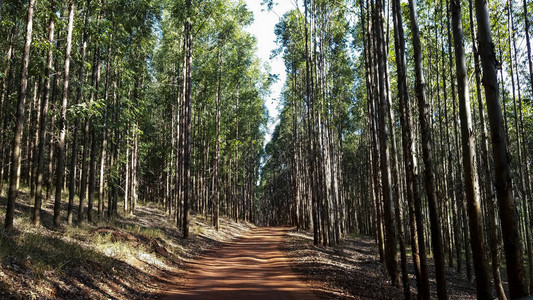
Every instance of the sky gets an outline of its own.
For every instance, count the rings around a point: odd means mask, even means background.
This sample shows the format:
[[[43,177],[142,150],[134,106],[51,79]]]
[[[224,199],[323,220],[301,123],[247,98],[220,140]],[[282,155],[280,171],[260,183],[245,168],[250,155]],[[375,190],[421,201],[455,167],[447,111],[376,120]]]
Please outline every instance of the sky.
[[[270,59],[271,53],[277,47],[276,42],[276,37],[274,29],[280,18],[288,11],[295,8],[294,0],[278,0],[272,11],[267,11],[265,6],[261,5],[262,0],[246,0],[247,7],[254,13],[254,23],[245,29],[256,36],[258,49],[257,54],[261,61],[270,65],[271,69],[270,73],[279,75],[279,79],[271,88],[271,93],[269,98],[264,100],[269,113],[270,119],[268,126],[268,131],[265,142],[269,141],[272,133],[279,120],[279,115],[278,106],[282,88],[285,83],[286,79],[285,65],[280,54],[275,59]]]

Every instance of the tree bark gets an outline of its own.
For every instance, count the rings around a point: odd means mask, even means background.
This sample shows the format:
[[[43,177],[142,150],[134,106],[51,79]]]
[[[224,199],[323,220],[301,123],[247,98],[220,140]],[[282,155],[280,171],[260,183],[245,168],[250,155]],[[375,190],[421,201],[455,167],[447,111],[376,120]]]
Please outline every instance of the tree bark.
[[[446,283],[445,278],[445,263],[442,240],[440,219],[439,219],[437,199],[435,193],[435,188],[433,168],[433,159],[431,150],[432,140],[430,109],[429,105],[426,101],[424,77],[422,63],[422,52],[419,34],[419,29],[415,4],[413,0],[409,0],[409,5],[411,20],[411,27],[413,38],[413,43],[415,63],[415,91],[418,102],[420,124],[422,133],[422,149],[425,168],[424,173],[424,180],[429,208],[429,213],[432,239],[431,237],[432,246],[435,258],[436,277],[437,285],[437,294],[439,299],[447,299]]]
[[[485,192],[485,196],[487,203],[489,234],[489,242],[492,265],[492,274],[494,279],[495,289],[499,300],[507,300],[504,289],[503,289],[500,271],[500,251],[499,240],[495,223],[496,221],[494,198],[495,198],[493,182],[490,167],[488,138],[487,137],[485,116],[482,99],[481,88],[481,73],[478,48],[477,43],[477,37],[474,25],[473,12],[473,6],[472,1],[469,1],[469,14],[471,33],[473,41],[473,47],[475,67],[476,92],[478,101],[480,120],[480,124],[482,139],[482,147],[481,156],[483,159],[482,164],[484,176]]]
[[[192,32],[191,16],[190,12],[191,8],[191,0],[186,0],[187,15],[187,19],[185,23],[185,57],[184,80],[184,99],[185,113],[184,144],[184,180],[183,191],[184,195],[183,212],[183,225],[182,232],[185,239],[189,238],[189,205],[191,193],[190,189],[191,173],[191,115],[192,113],[191,108],[192,82],[191,78],[192,66]]]
[[[475,0],[476,16],[478,23],[479,48],[483,72],[483,83],[485,90],[493,151],[493,155],[495,170],[495,182],[499,207],[504,244],[510,295],[512,299],[517,299],[528,295],[524,266],[522,260],[521,241],[513,194],[510,165],[508,160],[509,156],[506,141],[506,136],[503,125],[503,118],[499,98],[499,90],[497,77],[496,58],[492,40],[487,2],[483,0]]]
[[[407,199],[409,214],[412,253],[415,270],[415,274],[417,281],[418,297],[421,299],[429,299],[430,295],[429,285],[424,238],[423,233],[422,222],[415,213],[415,203],[420,208],[420,199],[415,171],[417,171],[415,149],[412,133],[412,121],[411,108],[409,100],[409,92],[406,73],[405,44],[402,16],[400,7],[401,4],[399,0],[394,0],[392,5],[393,13],[393,19],[395,31],[395,48],[398,77],[399,107],[400,105],[400,121],[402,125],[402,136],[404,164],[404,168],[407,176],[406,183]]]
[[[89,176],[88,189],[88,205],[87,216],[89,222],[93,222],[93,207],[96,176],[97,144],[97,138],[96,129],[93,124],[92,117],[89,117],[90,127],[91,134],[90,141],[91,145],[90,152],[89,171],[88,178]],[[89,104],[96,100],[97,101],[99,96],[100,76],[101,63],[100,56],[100,51],[98,43],[95,47],[95,55],[93,65],[94,69],[93,74],[93,85],[94,89],[91,93]],[[100,14],[97,18],[100,19]]]
[[[95,180],[94,176],[95,172],[96,148],[96,135],[93,126],[93,111],[87,111],[85,117],[83,133],[82,168],[79,199],[78,221],[83,223],[84,206],[84,202],[87,197],[87,213],[88,221],[92,222],[93,199],[94,193],[94,186]],[[89,108],[94,100],[98,98],[98,90],[100,78],[100,69],[99,46],[97,41],[94,49],[91,80],[91,85],[93,88],[90,92],[90,98],[85,102]],[[97,22],[100,18],[100,13],[98,13]]]
[[[219,72],[218,71],[217,82],[216,107],[215,117],[216,125],[216,137],[214,159],[214,171],[213,175],[214,187],[213,221],[215,229],[218,231],[219,229],[219,223],[220,189],[219,166],[220,164],[219,160],[220,152],[220,138],[221,124],[220,115],[221,105],[220,101],[221,95],[221,77],[222,69],[221,53],[219,48],[218,58]]]
[[[470,240],[473,253],[477,253],[473,257],[476,276],[476,286],[478,299],[487,299],[492,298],[490,279],[488,268],[488,262],[484,243],[485,241],[481,216],[481,211],[479,199],[479,192],[475,154],[475,147],[474,132],[471,119],[470,102],[468,90],[467,71],[465,57],[465,52],[463,44],[464,40],[462,25],[461,10],[460,0],[451,0],[452,29],[454,38],[455,57],[457,77],[462,139],[463,148],[463,165],[465,177],[466,201],[467,201],[470,230]]]
[[[533,249],[530,224],[530,218],[528,206],[530,194],[529,189],[529,168],[527,160],[527,149],[524,145],[522,102],[520,80],[518,72],[519,65],[518,64],[515,31],[512,2],[508,0],[508,14],[510,69],[512,85],[513,107],[518,161],[519,183],[520,198],[522,201],[522,208],[524,220],[524,227],[525,233],[524,235],[526,247],[525,249],[528,260],[528,271],[529,287],[533,287]],[[515,97],[515,75],[516,81],[517,97]],[[513,63],[516,68],[515,73],[513,70]],[[525,42],[529,45],[529,41]]]
[[[299,166],[300,162],[299,153],[299,135],[297,123],[298,123],[297,108],[297,99],[296,95],[297,90],[296,85],[296,68],[294,62],[292,62],[292,99],[291,103],[292,115],[293,146],[293,160],[294,158],[293,167],[293,172],[295,207],[294,222],[298,232],[301,228],[300,219],[300,204],[301,200],[300,189],[300,170]]]
[[[60,224],[60,216],[61,194],[63,188],[64,180],[65,156],[66,119],[66,115],[68,102],[68,92],[70,67],[70,63],[72,43],[72,38],[74,14],[74,1],[69,2],[69,11],[66,47],[65,54],[63,87],[62,98],[59,122],[59,138],[57,148],[58,152],[58,156],[56,172],[57,173],[54,210],[54,225],[57,226]],[[71,203],[69,198],[69,213],[70,217],[69,220],[71,224],[72,218]]]
[[[394,203],[391,182],[390,153],[388,144],[389,134],[387,124],[387,116],[389,109],[385,88],[387,72],[384,61],[385,59],[383,35],[383,4],[381,0],[377,0],[374,13],[374,27],[376,39],[378,67],[379,100],[377,113],[379,126],[380,160],[383,199],[383,207],[385,231],[385,259],[388,273],[394,285],[399,285],[398,260],[396,242],[396,228],[394,218]]]
[[[79,129],[79,118],[75,116],[73,133],[72,152],[70,165],[69,186],[69,199],[67,213],[67,223],[72,224],[73,219],[74,199],[76,191],[76,171],[77,167],[79,135],[78,133]],[[86,0],[86,5],[84,27],[82,35],[81,48],[81,57],[79,73],[79,85],[77,89],[76,104],[81,102],[83,95],[83,83],[85,75],[85,70],[84,66],[86,57],[86,53],[88,34],[90,7],[90,0]],[[78,213],[79,220],[82,213],[80,209]]]
[[[318,245],[320,241],[319,232],[318,206],[317,191],[318,189],[316,180],[315,159],[314,130],[313,131],[314,121],[313,78],[311,70],[310,45],[308,18],[309,12],[308,1],[304,1],[304,7],[305,11],[304,15],[305,23],[304,29],[305,33],[305,46],[306,68],[306,93],[308,125],[308,155],[309,165],[308,172],[310,176],[309,182],[310,186],[309,194],[311,194],[312,204],[313,239],[314,245]]]
[[[99,177],[98,207],[98,216],[100,219],[103,214],[104,210],[105,198],[105,188],[107,172],[106,165],[107,154],[108,132],[108,111],[112,106],[109,100],[109,96],[111,69],[112,51],[111,44],[113,40],[113,36],[111,33],[109,44],[107,50],[106,79],[105,83],[104,100],[106,109],[103,113],[103,129],[101,151]]]
[[[51,11],[48,29],[48,37],[49,47],[45,75],[44,93],[40,116],[41,114],[40,126],[38,136],[37,170],[36,179],[35,204],[33,210],[33,222],[34,226],[40,226],[41,218],[41,210],[43,195],[43,190],[42,192],[43,184],[44,162],[47,123],[47,118],[49,105],[51,81],[50,76],[53,63],[53,51],[55,11],[55,4],[53,0],[51,0],[50,5]]]
[[[13,26],[10,32],[9,37],[9,44],[8,49],[6,55],[6,62],[5,67],[3,72],[2,85],[0,95],[0,127],[4,123],[3,121],[7,120],[7,115],[3,112],[6,110],[4,101],[7,95],[9,95],[8,90],[8,86],[7,84],[10,73],[12,73],[11,66],[12,62],[14,37],[16,28],[17,27]],[[5,131],[2,127],[0,130],[0,160],[1,164],[0,169],[0,193],[3,189],[4,177],[4,152],[5,148],[4,141],[5,135]]]
[[[54,168],[56,160],[56,140],[58,136],[56,133],[56,127],[57,111],[59,107],[57,103],[55,103],[56,99],[56,94],[59,84],[60,77],[57,73],[54,77],[54,81],[52,85],[50,104],[51,105],[50,110],[52,111],[51,116],[49,134],[49,155],[48,160],[46,182],[45,184],[47,188],[45,201],[50,201],[51,197],[54,187],[54,181],[56,177],[54,173],[55,169]],[[56,49],[60,49],[60,31],[57,31],[56,44]],[[54,70],[58,71],[60,68],[60,60],[56,59],[55,62]]]
[[[21,76],[19,90],[19,96],[16,114],[16,120],[12,145],[12,150],[10,172],[10,180],[7,201],[6,215],[4,227],[7,231],[13,230],[13,224],[16,198],[18,197],[18,183],[20,176],[19,171],[19,167],[21,155],[21,143],[24,118],[24,112],[27,88],[28,76],[28,69],[30,57],[30,51],[32,39],[33,23],[34,8],[36,0],[29,0],[27,14],[26,30],[25,41],[22,59]]]

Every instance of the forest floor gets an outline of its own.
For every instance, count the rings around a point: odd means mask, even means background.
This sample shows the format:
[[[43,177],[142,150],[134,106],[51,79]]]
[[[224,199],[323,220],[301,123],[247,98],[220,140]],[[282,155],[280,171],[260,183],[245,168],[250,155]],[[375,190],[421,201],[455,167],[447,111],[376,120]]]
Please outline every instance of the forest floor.
[[[403,290],[399,287],[394,287],[385,275],[386,271],[384,265],[380,262],[376,244],[371,238],[359,236],[347,238],[338,245],[333,247],[314,246],[312,233],[291,231],[287,236],[283,245],[282,249],[292,262],[293,270],[301,275],[304,280],[310,285],[313,291],[322,298],[331,299],[403,299]],[[476,291],[474,283],[468,282],[464,273],[457,273],[454,268],[447,268],[446,276],[449,299],[476,299]],[[436,298],[436,287],[433,261],[428,257],[428,264],[430,275],[430,286],[432,293],[432,297]],[[410,282],[412,296],[416,291],[416,282],[413,265],[409,263]]]
[[[174,290],[179,287],[189,267],[201,253],[235,239],[255,226],[247,223],[235,223],[223,218],[220,221],[220,231],[216,232],[210,225],[210,221],[198,216],[191,216],[190,230],[191,234],[189,240],[184,240],[173,221],[159,207],[139,205],[134,216],[118,217],[109,222],[84,223],[67,226],[65,213],[63,213],[63,226],[56,228],[52,226],[52,200],[43,204],[42,226],[38,229],[32,226],[30,217],[33,204],[27,191],[22,191],[16,205],[15,232],[7,233],[0,229],[0,299],[141,299],[160,298],[163,291]],[[0,199],[0,228],[3,228],[6,201],[5,192]],[[66,213],[66,203],[61,210]]]
[[[379,261],[375,243],[365,237],[350,237],[335,247],[314,246],[311,233],[297,232],[288,228],[257,228],[247,223],[238,223],[222,218],[219,233],[213,229],[208,219],[192,215],[190,240],[184,240],[171,219],[156,205],[139,205],[134,216],[118,217],[110,221],[86,222],[68,227],[63,213],[63,226],[56,228],[52,225],[52,201],[45,202],[43,208],[42,227],[33,228],[30,217],[32,205],[28,191],[22,191],[16,206],[15,231],[8,234],[0,229],[0,299],[99,299],[204,298],[232,289],[232,293],[223,295],[236,299],[244,298],[252,292],[257,296],[264,295],[265,287],[274,292],[267,298],[311,299],[315,297],[327,299],[403,299],[402,289],[392,286],[386,277],[384,267]],[[448,295],[453,299],[475,299],[475,286],[467,281],[464,273],[459,274],[452,268],[447,269]],[[0,198],[1,228],[7,199],[3,194]],[[435,292],[434,268],[430,263],[430,284]],[[416,291],[415,278],[410,276],[411,290]],[[204,278],[212,278],[207,283]]]

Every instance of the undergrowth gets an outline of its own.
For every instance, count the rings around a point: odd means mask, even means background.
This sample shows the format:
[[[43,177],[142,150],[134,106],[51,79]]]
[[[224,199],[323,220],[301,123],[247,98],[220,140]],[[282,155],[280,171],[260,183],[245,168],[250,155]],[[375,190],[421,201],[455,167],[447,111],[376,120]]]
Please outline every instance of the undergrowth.
[[[43,226],[35,229],[29,216],[33,204],[27,189],[23,188],[17,201],[15,217],[15,231],[8,233],[0,229],[0,294],[0,298],[16,298],[107,299],[111,298],[126,299],[143,299],[157,297],[168,282],[161,280],[159,276],[164,272],[178,276],[183,273],[184,256],[188,260],[216,244],[218,240],[231,239],[247,228],[234,226],[226,220],[227,226],[220,233],[204,227],[205,218],[193,216],[191,222],[191,238],[187,241],[183,240],[173,221],[156,205],[139,206],[136,216],[120,216],[111,220],[102,220],[92,223],[86,222],[67,225],[63,215],[63,225],[57,228],[52,225],[52,211],[53,203],[49,202],[43,204]],[[0,195],[0,211],[5,211],[6,199]]]

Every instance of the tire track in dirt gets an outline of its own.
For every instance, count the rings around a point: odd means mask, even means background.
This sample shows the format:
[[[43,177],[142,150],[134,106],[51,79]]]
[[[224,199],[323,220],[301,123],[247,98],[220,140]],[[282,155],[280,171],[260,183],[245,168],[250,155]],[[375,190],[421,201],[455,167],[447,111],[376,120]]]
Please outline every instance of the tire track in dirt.
[[[273,299],[277,300],[292,299],[301,299],[312,300],[319,299],[310,291],[308,286],[300,280],[298,275],[291,270],[288,258],[279,248],[289,228],[255,228],[240,238],[208,252],[192,263],[183,287],[166,295],[163,299],[228,299],[232,300],[245,299]]]

